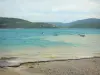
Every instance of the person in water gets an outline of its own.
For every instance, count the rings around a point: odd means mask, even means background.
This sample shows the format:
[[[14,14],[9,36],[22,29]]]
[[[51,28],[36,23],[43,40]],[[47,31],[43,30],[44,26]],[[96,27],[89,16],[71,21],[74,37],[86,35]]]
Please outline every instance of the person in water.
[[[44,32],[40,33],[43,34],[44,34]]]
[[[58,36],[57,32],[56,34],[55,32],[54,36]]]

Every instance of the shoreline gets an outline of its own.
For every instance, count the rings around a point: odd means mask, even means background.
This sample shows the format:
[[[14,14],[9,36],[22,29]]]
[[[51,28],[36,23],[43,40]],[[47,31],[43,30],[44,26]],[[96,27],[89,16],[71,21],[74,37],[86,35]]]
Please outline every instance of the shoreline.
[[[50,60],[46,60],[42,61],[44,60],[40,61],[42,60],[38,61],[29,61],[23,62],[13,63],[9,63],[10,59],[11,60],[17,59],[17,57],[7,57],[9,58],[4,57],[0,58],[0,68],[9,67],[19,67],[25,64],[29,64],[42,63],[55,62],[57,62],[62,61],[60,62],[67,61],[73,61],[78,60],[91,59],[100,58],[100,56],[96,56],[92,57],[89,57],[79,58],[65,59],[56,59],[52,60],[54,59]],[[5,63],[6,61],[6,65]],[[2,65],[3,64],[5,65]]]

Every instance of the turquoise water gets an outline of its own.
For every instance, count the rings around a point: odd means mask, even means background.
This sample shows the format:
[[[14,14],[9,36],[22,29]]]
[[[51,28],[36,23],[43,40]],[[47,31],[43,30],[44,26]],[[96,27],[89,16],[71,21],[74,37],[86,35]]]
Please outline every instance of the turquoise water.
[[[100,29],[0,29],[0,57],[16,57],[21,58],[18,61],[22,60],[23,61],[34,61],[43,60],[66,59],[82,58],[87,57],[100,56]],[[85,37],[82,37],[77,34],[85,34]]]
[[[15,46],[19,47],[23,46],[21,47],[28,46],[35,46],[40,47],[55,46],[63,45],[68,46],[73,46],[74,44],[70,42],[67,43],[59,41],[54,41],[44,40],[43,37],[48,36],[55,36],[55,34],[60,35],[70,35],[85,34],[100,34],[100,30],[98,29],[0,29],[0,49],[5,49],[9,47],[15,47]]]

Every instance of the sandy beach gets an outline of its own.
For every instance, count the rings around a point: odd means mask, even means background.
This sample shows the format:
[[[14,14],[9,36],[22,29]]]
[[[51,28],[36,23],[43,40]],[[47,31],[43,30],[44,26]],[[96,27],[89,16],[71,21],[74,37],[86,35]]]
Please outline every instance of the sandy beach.
[[[7,66],[5,67],[1,67],[0,70],[0,75],[100,75],[100,57],[92,57],[94,58],[89,58],[75,59],[59,60],[46,61],[32,62],[28,62],[22,63],[16,66],[12,66],[8,67]]]

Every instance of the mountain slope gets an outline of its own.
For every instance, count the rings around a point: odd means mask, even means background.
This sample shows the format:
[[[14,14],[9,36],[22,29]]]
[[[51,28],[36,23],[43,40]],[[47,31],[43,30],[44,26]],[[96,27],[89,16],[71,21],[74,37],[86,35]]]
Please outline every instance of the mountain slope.
[[[82,20],[80,20],[69,23],[54,22],[29,22],[29,21],[16,18],[12,18],[0,17],[0,28],[99,28],[100,30],[100,19],[91,18]]]
[[[25,20],[14,18],[8,18],[0,17],[0,28],[56,28],[54,25],[42,22],[30,22]]]
[[[68,28],[100,28],[100,19],[91,18],[89,19],[80,20],[69,23],[69,24]],[[68,24],[67,23],[67,25],[68,25]]]

